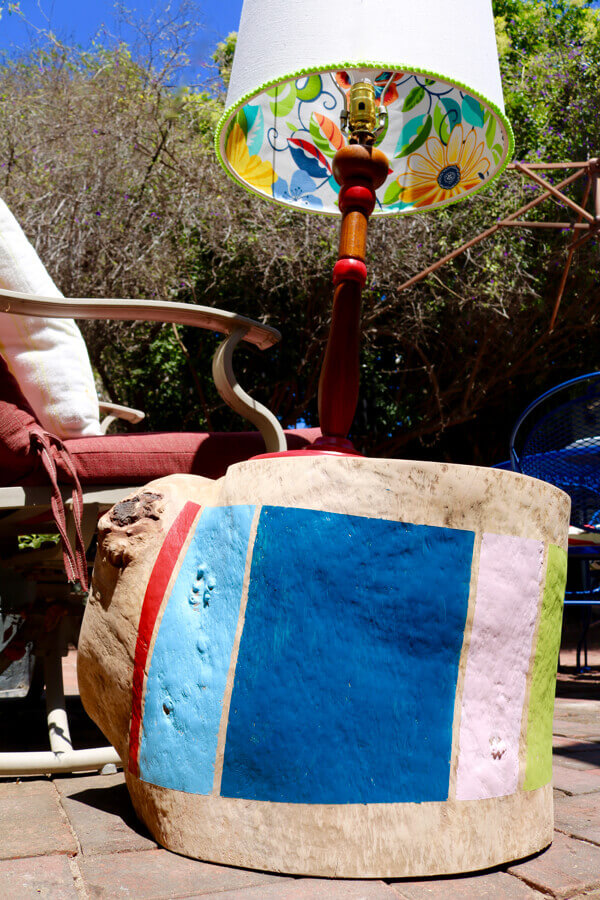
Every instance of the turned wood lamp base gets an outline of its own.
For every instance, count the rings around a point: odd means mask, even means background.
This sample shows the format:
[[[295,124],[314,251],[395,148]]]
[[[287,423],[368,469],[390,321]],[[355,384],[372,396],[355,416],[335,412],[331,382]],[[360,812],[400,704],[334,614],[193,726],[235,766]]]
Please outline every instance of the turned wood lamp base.
[[[375,192],[386,180],[390,163],[383,152],[364,144],[350,144],[337,152],[333,162],[333,173],[340,186],[339,205],[342,215],[338,259],[333,272],[334,294],[331,327],[320,379],[318,401],[320,423],[323,437],[315,443],[315,449],[357,454],[348,436],[356,410],[359,390],[359,354],[361,299],[367,275],[365,259],[368,221],[376,202]]]
[[[385,154],[372,146],[358,143],[343,147],[336,154],[333,161],[333,174],[340,185],[339,206],[342,216],[338,256],[333,272],[334,293],[331,325],[319,383],[318,401],[319,417],[322,436],[307,450],[262,455],[256,458],[272,458],[278,456],[300,456],[325,454],[360,456],[348,436],[355,415],[359,392],[360,319],[362,292],[367,279],[366,252],[368,220],[375,206],[377,189],[384,183],[389,171],[389,160]]]

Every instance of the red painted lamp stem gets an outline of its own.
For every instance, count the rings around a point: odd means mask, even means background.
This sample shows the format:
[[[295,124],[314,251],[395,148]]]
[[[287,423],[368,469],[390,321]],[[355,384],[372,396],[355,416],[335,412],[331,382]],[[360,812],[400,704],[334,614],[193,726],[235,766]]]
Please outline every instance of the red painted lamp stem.
[[[330,332],[319,383],[319,417],[323,437],[315,441],[314,448],[351,452],[356,452],[348,438],[357,406],[359,391],[359,363],[361,298],[367,275],[365,260],[368,219],[375,206],[375,191],[386,179],[390,163],[382,151],[360,144],[354,144],[338,150],[333,162],[333,173],[341,187],[339,202],[342,218],[338,259],[333,271],[333,281],[335,288]]]
[[[328,454],[359,455],[348,437],[357,406],[359,391],[360,318],[362,292],[368,275],[365,260],[368,219],[376,204],[375,192],[388,177],[389,161],[382,152],[364,144],[352,144],[338,150],[333,161],[333,174],[341,186],[339,201],[342,218],[338,258],[333,271],[334,295],[330,332],[320,377],[318,403],[322,436],[307,450],[260,455],[255,459]]]

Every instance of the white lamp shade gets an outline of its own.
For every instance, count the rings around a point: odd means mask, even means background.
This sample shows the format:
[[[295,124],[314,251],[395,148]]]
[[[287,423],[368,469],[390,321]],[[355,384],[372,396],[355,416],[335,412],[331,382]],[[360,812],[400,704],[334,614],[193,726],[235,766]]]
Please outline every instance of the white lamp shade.
[[[340,116],[349,84],[367,77],[375,83],[378,99],[383,92],[389,123],[375,143],[390,158],[390,175],[377,193],[376,215],[408,213],[448,205],[486,186],[508,164],[514,145],[510,126],[504,114],[491,0],[351,0],[245,0],[225,111],[216,134],[217,154],[230,175],[253,192],[276,202],[321,213],[338,214],[338,185],[332,174],[332,156],[348,139],[340,130]]]

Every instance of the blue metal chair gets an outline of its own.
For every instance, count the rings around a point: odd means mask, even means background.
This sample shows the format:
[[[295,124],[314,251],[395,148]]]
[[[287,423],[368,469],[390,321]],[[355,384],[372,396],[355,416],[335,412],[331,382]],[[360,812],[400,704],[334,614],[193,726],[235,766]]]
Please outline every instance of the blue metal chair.
[[[546,392],[527,407],[514,426],[510,441],[510,457],[513,470],[552,483],[569,494],[572,502],[571,517],[572,530],[581,532],[569,540],[569,579],[564,604],[582,606],[582,632],[577,648],[577,670],[581,671],[581,650],[584,649],[584,665],[587,669],[587,633],[591,623],[591,606],[600,602],[600,574],[595,565],[600,559],[600,543],[594,543],[600,536],[600,372],[594,372],[568,381]]]

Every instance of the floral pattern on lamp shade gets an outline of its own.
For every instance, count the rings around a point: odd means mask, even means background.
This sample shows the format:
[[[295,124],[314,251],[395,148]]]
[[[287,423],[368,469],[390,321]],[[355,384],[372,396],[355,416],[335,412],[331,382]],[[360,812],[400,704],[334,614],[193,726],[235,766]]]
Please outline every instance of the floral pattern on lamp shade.
[[[385,105],[389,116],[383,131],[377,136],[376,144],[390,159],[389,177],[377,193],[376,214],[400,214],[448,205],[480,189],[505,167],[513,144],[509,125],[501,112],[457,86],[426,75],[371,69],[305,75],[267,88],[234,110],[219,135],[220,153],[229,171],[252,191],[279,202],[317,212],[337,214],[339,188],[332,171],[333,156],[348,140],[339,127],[344,97],[353,82],[367,77],[374,83],[377,100]]]

